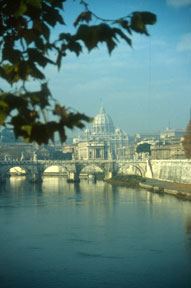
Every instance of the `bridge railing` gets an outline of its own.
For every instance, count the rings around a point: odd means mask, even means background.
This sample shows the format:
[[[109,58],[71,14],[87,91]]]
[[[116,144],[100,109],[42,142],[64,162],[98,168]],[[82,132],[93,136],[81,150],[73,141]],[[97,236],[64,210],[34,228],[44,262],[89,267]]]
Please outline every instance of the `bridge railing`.
[[[19,165],[28,164],[28,165],[35,164],[52,164],[56,165],[63,164],[90,164],[109,163],[113,164],[111,163],[146,163],[146,160],[107,160],[100,160],[102,159],[92,160],[18,160],[14,159],[16,160],[0,160],[0,165],[10,165],[15,164]]]

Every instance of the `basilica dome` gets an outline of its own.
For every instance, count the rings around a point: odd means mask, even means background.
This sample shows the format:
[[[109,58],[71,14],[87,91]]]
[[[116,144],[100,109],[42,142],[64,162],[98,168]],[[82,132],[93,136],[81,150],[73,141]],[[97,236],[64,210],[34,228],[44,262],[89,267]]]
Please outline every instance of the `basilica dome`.
[[[104,136],[113,134],[115,130],[114,127],[113,122],[111,118],[105,111],[103,107],[101,107],[99,112],[94,119],[94,121],[92,127],[92,135],[97,135],[101,136],[102,135]]]

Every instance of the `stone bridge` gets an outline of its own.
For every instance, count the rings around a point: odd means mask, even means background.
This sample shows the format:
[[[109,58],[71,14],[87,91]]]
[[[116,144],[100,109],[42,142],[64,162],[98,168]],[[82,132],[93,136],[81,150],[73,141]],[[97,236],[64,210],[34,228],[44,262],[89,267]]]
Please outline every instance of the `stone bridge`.
[[[21,160],[19,161],[0,161],[0,180],[4,181],[11,168],[19,167],[25,170],[31,182],[41,182],[44,171],[48,168],[52,166],[56,166],[61,167],[65,171],[67,175],[68,181],[72,182],[79,181],[79,176],[85,169],[86,173],[92,174],[92,167],[99,169],[105,175],[105,179],[110,179],[113,175],[118,174],[130,174],[139,175],[144,177],[148,174],[149,170],[149,165],[148,161],[119,160],[67,160],[69,161],[63,160],[35,160],[31,161]]]

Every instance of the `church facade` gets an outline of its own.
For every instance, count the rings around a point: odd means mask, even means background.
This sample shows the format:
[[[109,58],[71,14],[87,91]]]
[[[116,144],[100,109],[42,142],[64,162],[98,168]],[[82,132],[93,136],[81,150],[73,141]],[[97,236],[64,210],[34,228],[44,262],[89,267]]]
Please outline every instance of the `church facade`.
[[[79,137],[74,139],[73,141],[77,148],[76,151],[76,158],[80,160],[100,159],[104,160],[113,159],[118,159],[126,146],[128,145],[128,135],[119,128],[115,129],[113,122],[110,116],[107,114],[102,106],[99,112],[95,117],[91,128],[89,129],[87,128]]]

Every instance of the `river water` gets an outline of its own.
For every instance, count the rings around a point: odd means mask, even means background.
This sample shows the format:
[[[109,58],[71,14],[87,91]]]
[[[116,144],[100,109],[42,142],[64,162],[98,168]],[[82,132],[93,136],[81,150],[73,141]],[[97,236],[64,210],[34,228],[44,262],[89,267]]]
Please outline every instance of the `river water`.
[[[124,187],[113,187],[109,184],[99,181],[95,184],[82,180],[79,185],[69,184],[62,177],[44,177],[43,184],[29,184],[24,177],[11,177],[6,184],[0,186],[0,288],[44,288],[58,288],[62,287],[67,288],[124,288],[128,287],[145,288],[184,288],[191,287],[191,203],[182,201],[168,195],[162,196],[143,190],[128,189]]]

